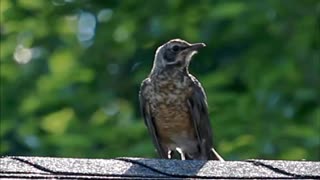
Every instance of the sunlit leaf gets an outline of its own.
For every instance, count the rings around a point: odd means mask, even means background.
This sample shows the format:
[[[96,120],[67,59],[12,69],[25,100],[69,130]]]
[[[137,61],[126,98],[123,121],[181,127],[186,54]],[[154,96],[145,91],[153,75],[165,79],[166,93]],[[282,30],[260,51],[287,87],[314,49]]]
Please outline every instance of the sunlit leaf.
[[[70,108],[65,108],[61,110],[50,114],[49,114],[42,119],[41,125],[42,129],[43,129],[49,133],[57,134],[61,134],[64,133],[68,126],[70,122],[74,117],[75,116],[74,111]]]
[[[74,70],[75,67],[76,69],[76,65],[75,61],[74,56],[71,52],[65,51],[57,51],[51,56],[49,64],[50,69],[54,76],[60,77],[64,77]]]

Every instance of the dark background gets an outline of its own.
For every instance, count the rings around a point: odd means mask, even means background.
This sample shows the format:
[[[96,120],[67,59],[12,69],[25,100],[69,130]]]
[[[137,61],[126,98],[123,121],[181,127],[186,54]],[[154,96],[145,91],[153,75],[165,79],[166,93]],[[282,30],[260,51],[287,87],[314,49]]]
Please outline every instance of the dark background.
[[[193,58],[190,70],[201,82],[207,93],[210,112],[217,151],[227,160],[238,160],[252,158],[300,160],[320,160],[320,97],[319,24],[320,4],[318,0],[293,0],[239,1],[209,0],[197,1],[175,0],[153,1],[140,0],[130,1],[107,0],[0,0],[1,22],[0,28],[1,42],[1,124],[0,129],[1,143],[0,155],[24,155],[107,158],[123,156],[157,157],[139,112],[138,99],[138,92],[141,81],[146,78],[151,68],[156,48],[170,39],[181,38],[191,42],[203,42],[208,45]]]

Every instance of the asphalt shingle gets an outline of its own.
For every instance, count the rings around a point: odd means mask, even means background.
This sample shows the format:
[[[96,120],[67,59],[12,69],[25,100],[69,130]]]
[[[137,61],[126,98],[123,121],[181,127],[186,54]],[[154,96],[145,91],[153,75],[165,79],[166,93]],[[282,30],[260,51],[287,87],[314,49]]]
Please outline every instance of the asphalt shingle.
[[[223,162],[217,161],[205,161],[185,160],[187,161],[156,159],[134,158],[98,159],[57,158],[47,157],[2,157],[0,160],[0,178],[25,178],[34,179],[53,178],[76,179],[89,179],[127,178],[133,178],[137,179],[150,178],[173,179],[182,178],[212,179],[216,178],[235,179],[320,179],[320,162],[304,161],[289,161],[257,160],[235,161],[227,161]]]

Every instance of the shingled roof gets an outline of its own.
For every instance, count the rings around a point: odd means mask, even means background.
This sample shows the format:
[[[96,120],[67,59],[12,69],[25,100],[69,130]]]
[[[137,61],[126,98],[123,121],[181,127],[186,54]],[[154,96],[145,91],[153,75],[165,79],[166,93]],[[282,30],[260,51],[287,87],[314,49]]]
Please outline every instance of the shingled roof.
[[[261,160],[231,161],[222,162],[216,161],[202,161],[188,160],[184,161],[176,160],[151,159],[139,158],[94,159],[57,158],[45,157],[19,157],[10,156],[0,158],[0,178],[5,178],[44,179],[48,178],[71,179],[102,179],[117,178],[148,179],[152,178],[161,179],[176,179],[185,178],[208,179],[220,178],[225,179],[320,179],[320,162],[304,161],[283,161]]]

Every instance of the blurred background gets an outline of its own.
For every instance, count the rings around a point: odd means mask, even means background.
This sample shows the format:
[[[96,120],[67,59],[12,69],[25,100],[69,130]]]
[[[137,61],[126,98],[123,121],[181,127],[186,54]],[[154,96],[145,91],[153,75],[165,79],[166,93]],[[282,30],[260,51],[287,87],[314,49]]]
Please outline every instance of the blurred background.
[[[170,39],[181,38],[193,43],[204,42],[208,46],[197,54],[191,64],[190,71],[199,79],[206,90],[214,133],[216,150],[227,160],[239,160],[253,158],[299,160],[320,160],[320,45],[320,2],[316,0],[305,0],[228,1],[218,0],[189,1],[177,0],[151,1],[139,0],[132,1],[68,0],[0,0],[1,20],[0,30],[1,60],[1,98],[0,155],[26,155],[101,158],[109,158],[125,156],[144,157],[157,157],[150,138],[139,111],[138,96],[141,81],[146,78],[151,69],[156,48]]]

